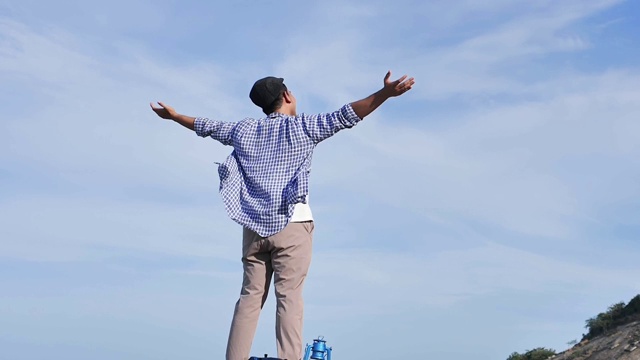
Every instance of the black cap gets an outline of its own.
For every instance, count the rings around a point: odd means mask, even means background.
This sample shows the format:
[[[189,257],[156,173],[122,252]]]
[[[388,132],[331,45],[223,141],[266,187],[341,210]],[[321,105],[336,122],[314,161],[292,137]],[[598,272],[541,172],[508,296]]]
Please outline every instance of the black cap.
[[[249,96],[254,104],[261,108],[266,108],[279,98],[286,88],[283,82],[284,78],[278,78],[270,76],[256,81],[251,90]]]

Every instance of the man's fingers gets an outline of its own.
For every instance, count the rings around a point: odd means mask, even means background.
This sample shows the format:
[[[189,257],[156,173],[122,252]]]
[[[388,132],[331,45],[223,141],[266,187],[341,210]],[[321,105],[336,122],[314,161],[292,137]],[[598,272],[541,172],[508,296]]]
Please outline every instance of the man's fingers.
[[[396,85],[402,83],[407,77],[407,75],[403,75],[402,77],[395,81],[395,83]]]
[[[410,90],[415,82],[414,78],[409,78],[402,82],[396,86],[396,90],[398,95],[401,95]]]
[[[400,85],[405,86],[412,86],[415,82],[414,78],[410,78],[408,79],[400,84]]]
[[[415,84],[415,80],[412,78],[406,82],[406,85],[404,91],[405,92],[411,89],[414,84]]]
[[[384,78],[384,80],[386,83],[389,79],[391,75],[391,71],[389,70],[386,74]]]

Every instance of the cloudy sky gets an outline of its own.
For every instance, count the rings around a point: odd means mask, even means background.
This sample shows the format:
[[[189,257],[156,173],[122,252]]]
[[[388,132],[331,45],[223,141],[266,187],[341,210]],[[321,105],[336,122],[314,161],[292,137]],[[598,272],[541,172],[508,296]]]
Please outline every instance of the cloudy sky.
[[[280,75],[297,96],[300,112],[328,112],[380,89],[386,70],[416,77],[413,91],[389,101],[362,123],[319,145],[315,152],[310,199],[316,221],[313,262],[306,286],[305,342],[324,334],[337,359],[504,359],[512,352],[542,346],[562,350],[585,331],[583,322],[617,301],[627,301],[640,292],[640,16],[640,3],[631,0],[341,1],[294,2],[289,0],[187,1],[81,1],[2,0],[0,11],[0,357],[8,359],[223,359],[229,323],[241,283],[241,228],[226,217],[219,195],[215,162],[223,160],[231,149],[156,117],[148,108],[149,101],[165,101],[184,114],[233,121],[262,115],[247,97],[251,84],[261,76]],[[273,298],[263,310],[252,354],[275,354]]]

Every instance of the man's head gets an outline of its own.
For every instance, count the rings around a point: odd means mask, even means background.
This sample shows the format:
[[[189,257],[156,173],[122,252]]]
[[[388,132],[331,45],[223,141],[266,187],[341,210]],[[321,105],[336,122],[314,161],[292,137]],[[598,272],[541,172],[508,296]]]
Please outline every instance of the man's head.
[[[288,91],[283,79],[269,76],[256,81],[251,90],[249,96],[253,103],[262,109],[265,114],[268,115],[274,112],[278,112],[290,115],[296,115],[296,103],[295,98],[292,93]]]

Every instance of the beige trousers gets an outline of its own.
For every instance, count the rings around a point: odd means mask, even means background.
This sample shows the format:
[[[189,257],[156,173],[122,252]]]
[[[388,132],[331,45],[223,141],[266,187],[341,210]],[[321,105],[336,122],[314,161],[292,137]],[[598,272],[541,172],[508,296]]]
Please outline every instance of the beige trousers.
[[[248,360],[260,313],[268,295],[270,283],[273,275],[277,303],[276,320],[276,335],[278,358],[290,360],[298,360],[302,357],[303,297],[303,286],[311,260],[314,223],[311,221],[296,223],[289,223],[281,232],[265,238],[246,228],[243,232],[243,255],[242,259],[244,271],[242,290],[239,299],[236,304],[226,351],[226,360]]]

